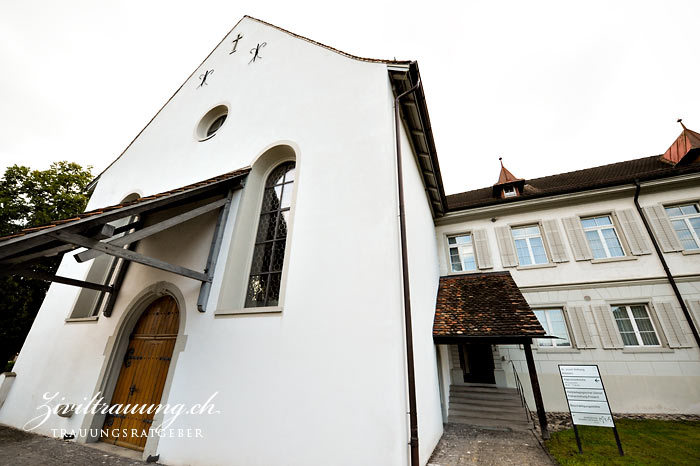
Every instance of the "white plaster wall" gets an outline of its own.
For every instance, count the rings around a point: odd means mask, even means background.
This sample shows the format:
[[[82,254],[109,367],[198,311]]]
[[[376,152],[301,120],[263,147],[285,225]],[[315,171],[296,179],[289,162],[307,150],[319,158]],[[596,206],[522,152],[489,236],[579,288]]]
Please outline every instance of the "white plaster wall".
[[[0,413],[0,422],[21,428],[30,419],[46,411],[37,408],[44,403],[43,393],[61,393],[50,405],[54,406],[59,403],[83,404],[93,396],[105,360],[110,338],[114,333],[129,304],[140,291],[159,281],[169,281],[186,296],[186,308],[180,310],[185,320],[189,314],[196,314],[196,301],[199,290],[198,282],[132,262],[116,302],[112,317],[84,322],[65,322],[77,297],[79,288],[58,284],[52,284],[15,365],[16,381]],[[205,264],[216,215],[211,213],[141,241],[135,251],[151,255],[200,271]],[[82,427],[83,416],[77,414],[70,418],[51,417],[34,432],[52,436],[52,429],[78,429]],[[79,264],[73,260],[72,254],[64,259],[58,271],[59,275],[80,278],[87,273],[89,263]],[[187,248],[174,246],[188,244]],[[168,394],[164,392],[164,402]]]
[[[641,413],[700,413],[700,355],[689,326],[678,309],[678,315],[683,332],[691,348],[631,349],[603,349],[590,306],[598,304],[628,303],[632,302],[649,303],[658,300],[671,302],[679,307],[656,254],[633,256],[632,260],[603,263],[575,262],[563,224],[558,224],[570,261],[552,267],[531,269],[502,266],[494,226],[533,223],[548,219],[559,219],[570,216],[604,213],[624,209],[634,209],[633,198],[634,191],[631,187],[621,192],[575,199],[564,197],[559,202],[545,203],[524,202],[522,207],[501,207],[470,214],[462,219],[443,221],[436,228],[441,274],[449,274],[446,235],[482,228],[487,230],[495,270],[509,270],[531,307],[583,306],[596,349],[550,350],[537,349],[534,355],[546,409],[553,411],[568,411],[557,366],[562,363],[599,364],[613,412]],[[685,300],[700,299],[700,254],[669,253],[665,256],[674,275],[679,277],[679,287]],[[666,204],[700,199],[700,190],[693,182],[678,180],[674,182],[644,186],[640,200],[642,207],[659,203]],[[530,406],[534,408],[523,350],[513,345],[500,345],[500,355],[515,362],[521,380],[526,386]],[[513,385],[512,376],[507,373],[509,384]],[[657,331],[663,334],[663,328],[657,325]],[[510,370],[509,362],[503,366]]]
[[[407,464],[407,440],[404,355],[396,199],[392,98],[387,94],[387,66],[349,59],[249,19],[244,18],[125,153],[101,178],[88,208],[114,204],[130,192],[159,193],[248,165],[267,148],[279,143],[289,143],[296,149],[299,178],[289,256],[284,311],[276,315],[215,316],[213,307],[203,315],[195,310],[198,282],[134,264],[129,271],[112,317],[82,324],[64,322],[78,291],[65,285],[52,285],[17,363],[17,380],[0,415],[0,422],[21,427],[44,391],[59,391],[72,403],[90,397],[97,384],[107,342],[128,302],[148,285],[164,280],[175,284],[186,298],[186,344],[172,372],[172,385],[163,400],[190,406],[207,400],[215,391],[219,415],[182,417],[173,428],[201,428],[205,439],[161,438],[157,450],[165,464]],[[200,270],[206,259],[214,218],[213,214],[141,242],[138,251]],[[434,444],[439,434],[434,350],[428,334],[417,337],[421,432],[425,433],[424,445]],[[423,332],[432,322],[437,267],[433,248],[415,249],[416,330]],[[221,103],[230,105],[229,119],[212,140],[198,143],[192,134],[200,117],[210,108]],[[426,205],[410,208],[414,242],[435,241],[427,231]],[[58,273],[80,279],[88,268],[66,257]],[[82,416],[66,419],[53,417],[40,431],[56,427],[79,428]],[[216,303],[221,286],[245,287],[247,283],[223,283],[216,278],[209,303]],[[263,41],[262,59],[249,65],[248,49]],[[236,54],[229,55],[231,39],[239,33],[245,37]],[[206,69],[215,69],[206,86],[197,89],[199,75]],[[409,180],[412,203],[416,204],[416,174],[412,172]]]
[[[437,362],[436,347],[432,339],[432,331],[439,278],[439,270],[433,220],[421,175],[402,125],[401,134],[408,254],[410,282],[415,369],[420,451],[421,462],[426,463],[440,438],[443,430]]]

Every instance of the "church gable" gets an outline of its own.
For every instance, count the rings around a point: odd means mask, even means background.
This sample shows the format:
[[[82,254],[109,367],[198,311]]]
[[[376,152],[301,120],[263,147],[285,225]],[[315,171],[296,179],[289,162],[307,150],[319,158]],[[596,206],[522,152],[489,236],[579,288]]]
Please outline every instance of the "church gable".
[[[330,145],[333,139],[362,138],[366,128],[381,126],[370,119],[382,117],[381,104],[387,100],[387,61],[354,57],[250,17],[244,17],[222,40],[119,157],[102,173],[91,207],[113,203],[119,194],[115,184],[123,184],[126,174],[136,190],[143,192],[158,192],[248,165],[267,148],[278,143],[312,140],[319,145]],[[161,173],[167,167],[167,176],[152,177],[152,173]]]

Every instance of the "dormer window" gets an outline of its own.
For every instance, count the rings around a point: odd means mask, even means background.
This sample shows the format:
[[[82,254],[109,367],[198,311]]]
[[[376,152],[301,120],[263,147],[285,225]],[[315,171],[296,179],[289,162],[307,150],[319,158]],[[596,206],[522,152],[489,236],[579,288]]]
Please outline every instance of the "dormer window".
[[[499,198],[504,199],[518,196],[523,192],[525,180],[514,176],[514,175],[503,166],[502,158],[498,158],[501,164],[501,169],[497,183],[493,185],[493,194],[494,198]]]

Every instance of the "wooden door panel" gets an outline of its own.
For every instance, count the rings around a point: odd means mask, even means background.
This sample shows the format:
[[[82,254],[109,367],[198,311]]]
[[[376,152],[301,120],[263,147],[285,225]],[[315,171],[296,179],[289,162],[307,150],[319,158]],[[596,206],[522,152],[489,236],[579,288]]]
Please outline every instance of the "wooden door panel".
[[[179,311],[173,298],[166,296],[153,302],[142,315],[133,330],[110,405],[155,406],[160,403],[179,326]],[[100,440],[136,450],[143,450],[147,439],[142,433],[151,427],[155,413],[142,413],[131,413],[106,416],[105,428],[110,430]],[[132,435],[135,428],[137,435]]]

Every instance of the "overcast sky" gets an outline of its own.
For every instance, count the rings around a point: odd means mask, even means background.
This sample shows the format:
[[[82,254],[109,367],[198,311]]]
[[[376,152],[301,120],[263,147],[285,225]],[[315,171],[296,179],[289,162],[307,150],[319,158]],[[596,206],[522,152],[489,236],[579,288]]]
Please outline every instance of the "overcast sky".
[[[352,2],[306,1],[152,1],[0,0],[0,169],[16,163],[44,169],[53,161],[67,160],[93,166],[96,175],[115,159],[180,85],[245,13],[352,54],[376,58],[416,59],[419,63],[447,194],[492,185],[498,177],[498,156],[516,176],[530,178],[663,153],[681,131],[676,119],[681,116],[688,128],[700,131],[700,27],[700,1],[551,1],[466,1],[454,2],[357,0]]]

